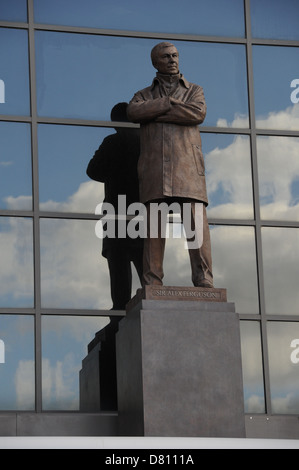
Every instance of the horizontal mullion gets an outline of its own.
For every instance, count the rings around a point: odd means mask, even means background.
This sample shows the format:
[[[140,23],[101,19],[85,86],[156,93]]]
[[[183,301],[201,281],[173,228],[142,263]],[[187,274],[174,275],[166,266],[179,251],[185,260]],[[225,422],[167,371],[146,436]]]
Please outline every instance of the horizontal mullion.
[[[125,316],[125,310],[114,310],[98,309],[100,310],[92,309],[72,309],[66,308],[68,309],[60,308],[41,308],[41,315],[54,315],[77,316]]]
[[[191,41],[211,42],[232,43],[240,43],[245,44],[247,39],[239,37],[229,37],[211,36],[191,34],[168,33],[137,31],[128,30],[108,29],[84,27],[58,25],[42,24],[38,23],[33,26],[37,30],[64,32],[82,34],[86,34],[115,36],[130,37],[150,39],[168,39]]]
[[[0,314],[6,314],[8,315],[13,314],[30,315],[34,315],[35,313],[35,309],[33,308],[10,308],[12,307],[7,308],[1,307],[0,310]]]
[[[6,115],[0,114],[0,121],[18,122],[27,122],[31,123],[32,121],[32,120],[31,116],[26,116],[10,115]]]
[[[274,39],[273,39],[251,38],[251,43],[252,45],[281,46],[285,46],[298,47],[299,45],[299,41],[297,40]]]
[[[0,27],[4,27],[16,29],[27,29],[29,28],[28,23],[22,22],[17,22],[5,21],[1,20],[0,23]]]

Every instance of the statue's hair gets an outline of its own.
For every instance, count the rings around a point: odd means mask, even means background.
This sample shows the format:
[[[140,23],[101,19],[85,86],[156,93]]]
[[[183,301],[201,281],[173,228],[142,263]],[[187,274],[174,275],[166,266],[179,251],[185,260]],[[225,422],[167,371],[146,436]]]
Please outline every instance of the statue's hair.
[[[160,50],[164,48],[171,47],[175,47],[174,44],[173,44],[169,42],[161,42],[154,46],[152,50],[151,51],[151,58],[153,66],[155,66],[156,60],[157,55]]]

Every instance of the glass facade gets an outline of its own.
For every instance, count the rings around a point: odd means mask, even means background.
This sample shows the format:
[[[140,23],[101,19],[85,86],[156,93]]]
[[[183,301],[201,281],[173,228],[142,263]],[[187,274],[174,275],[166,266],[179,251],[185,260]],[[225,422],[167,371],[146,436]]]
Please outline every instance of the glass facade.
[[[207,116],[201,128],[209,203],[207,212],[210,225],[215,286],[226,288],[229,302],[235,302],[240,319],[245,407],[245,413],[264,415],[299,415],[299,306],[298,287],[299,239],[299,2],[295,0],[152,0],[150,11],[146,0],[0,0],[0,141],[0,248],[2,261],[0,271],[0,411],[80,411],[80,370],[90,342],[109,321],[111,302],[107,261],[102,255],[102,241],[95,235],[96,207],[104,199],[104,184],[89,178],[86,173],[88,163],[103,140],[118,128],[136,129],[132,123],[113,123],[109,115],[117,102],[128,102],[136,91],[149,85],[155,75],[149,52],[158,41],[171,40],[180,52],[180,70],[188,80],[203,87],[208,109]],[[165,247],[165,285],[192,285],[188,253],[181,238],[171,238]],[[132,293],[139,287],[138,275],[134,270]]]

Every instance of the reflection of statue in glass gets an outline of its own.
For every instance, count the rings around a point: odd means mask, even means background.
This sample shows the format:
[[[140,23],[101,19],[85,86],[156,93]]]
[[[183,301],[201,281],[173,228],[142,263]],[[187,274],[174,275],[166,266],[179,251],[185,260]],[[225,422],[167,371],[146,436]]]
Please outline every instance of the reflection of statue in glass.
[[[109,203],[114,207],[116,215],[126,216],[126,212],[119,214],[118,196],[125,196],[126,206],[122,207],[125,211],[130,204],[139,201],[139,194],[137,170],[137,166],[140,150],[140,130],[133,128],[129,129],[118,127],[115,133],[106,137],[90,161],[87,168],[87,175],[91,178],[105,184],[105,195],[104,202]],[[113,239],[106,236],[103,240],[102,255],[107,258],[110,276],[111,297],[113,304],[112,310],[123,310],[131,298],[132,278],[131,261],[134,265],[141,280],[142,273],[142,261],[143,239],[139,238],[131,239],[128,235],[124,238],[117,238],[117,220],[115,233],[116,235]],[[118,103],[111,111],[111,121],[128,122],[126,113],[127,103]]]
[[[195,218],[196,204],[203,203],[203,223],[199,230],[203,229],[203,243],[199,248],[189,249],[193,285],[201,287],[213,287],[212,263],[211,256],[210,235],[206,213],[206,206],[208,202],[206,190],[204,162],[201,147],[201,138],[198,125],[202,123],[206,114],[206,106],[203,91],[201,87],[187,81],[179,71],[179,55],[175,46],[168,42],[163,42],[156,45],[151,52],[152,64],[158,71],[151,86],[137,92],[129,103],[127,113],[130,120],[141,125],[141,151],[138,166],[140,197],[141,202],[146,204],[148,217],[147,223],[148,235],[144,240],[143,279],[143,284],[154,284],[161,285],[163,277],[163,261],[165,246],[165,238],[161,234],[156,238],[149,236],[151,221],[149,206],[153,201],[188,203],[191,209],[192,224],[196,229]]]

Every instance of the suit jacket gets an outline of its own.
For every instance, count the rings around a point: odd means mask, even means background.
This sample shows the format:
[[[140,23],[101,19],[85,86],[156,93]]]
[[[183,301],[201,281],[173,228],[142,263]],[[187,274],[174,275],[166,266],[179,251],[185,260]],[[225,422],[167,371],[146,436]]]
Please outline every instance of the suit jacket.
[[[167,90],[158,73],[151,86],[137,92],[128,105],[127,112],[130,121],[141,124],[141,151],[138,164],[138,169],[140,200],[144,203],[151,200],[169,197],[181,197],[194,199],[208,204],[206,189],[204,160],[202,152],[200,131],[198,125],[202,123],[206,114],[206,105],[202,87],[189,82],[181,74],[177,80],[176,85],[172,86],[171,93],[167,95]],[[175,103],[169,102],[171,98]],[[169,76],[170,82],[173,77]]]

